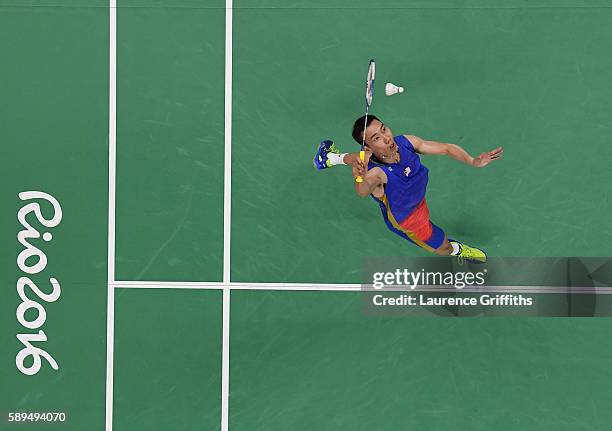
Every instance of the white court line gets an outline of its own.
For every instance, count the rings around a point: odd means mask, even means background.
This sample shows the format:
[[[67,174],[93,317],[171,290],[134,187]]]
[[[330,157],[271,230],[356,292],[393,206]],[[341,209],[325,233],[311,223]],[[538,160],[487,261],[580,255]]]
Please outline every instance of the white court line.
[[[359,284],[276,283],[249,283],[233,282],[229,283],[201,282],[176,282],[154,281],[118,281],[114,283],[117,288],[140,289],[169,289],[234,290],[260,290],[283,291],[326,291],[330,292],[351,291],[361,291],[363,286]],[[585,293],[612,294],[612,287],[599,287],[595,288],[588,286],[581,287],[547,286],[491,286],[456,288],[452,286],[418,286],[412,292],[455,292],[478,293],[535,293],[558,294],[571,293],[580,294]],[[389,286],[379,290],[399,292],[402,286]],[[370,288],[370,292],[375,291]]]
[[[229,384],[230,356],[229,352],[230,346],[230,299],[231,293],[229,285],[231,277],[231,177],[232,160],[231,156],[232,132],[232,95],[233,43],[232,39],[233,25],[233,0],[226,0],[225,29],[225,99],[224,122],[224,232],[223,265],[222,341],[221,388],[221,431],[229,431]]]
[[[304,283],[231,283],[231,289],[242,290],[264,290],[287,291],[357,291],[361,290],[361,284],[326,284]]]
[[[321,284],[299,283],[248,283],[234,282],[228,283],[216,282],[176,282],[154,281],[115,281],[116,288],[145,289],[185,289],[218,290],[222,289],[233,290],[275,290],[330,291],[357,291],[361,289],[361,284]]]
[[[224,283],[204,282],[167,282],[145,281],[115,281],[115,288],[138,288],[151,289],[160,288],[189,289],[224,289]]]
[[[105,430],[112,431],[113,421],[113,404],[114,342],[114,295],[115,261],[115,212],[116,168],[116,0],[109,0],[109,130],[108,143],[109,147],[108,184],[108,223],[107,298],[106,359],[106,375]]]
[[[223,279],[224,283],[229,283],[231,275],[231,196],[232,187],[231,183],[232,157],[231,147],[232,141],[232,35],[232,0],[226,0],[225,65],[225,100],[224,123],[224,234],[223,257]]]
[[[222,400],[221,431],[228,431],[229,427],[229,372],[230,360],[229,353],[230,331],[230,289],[226,287],[223,290],[223,301],[222,305],[223,309],[222,338],[222,379],[221,396]]]

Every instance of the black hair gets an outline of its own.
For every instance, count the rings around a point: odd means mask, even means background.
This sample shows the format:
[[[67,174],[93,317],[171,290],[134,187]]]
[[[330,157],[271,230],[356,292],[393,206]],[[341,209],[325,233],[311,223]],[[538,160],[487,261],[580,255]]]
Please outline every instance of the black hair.
[[[380,121],[376,116],[372,114],[367,114],[367,124],[366,121],[366,116],[363,116],[357,119],[353,125],[352,134],[353,139],[360,145],[362,145],[364,138],[365,129],[370,125],[372,121],[376,120]]]

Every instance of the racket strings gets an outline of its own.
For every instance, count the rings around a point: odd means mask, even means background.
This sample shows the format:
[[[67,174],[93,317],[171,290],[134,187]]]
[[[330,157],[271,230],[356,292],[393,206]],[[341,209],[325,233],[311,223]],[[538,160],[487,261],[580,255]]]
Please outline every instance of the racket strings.
[[[372,103],[373,95],[374,91],[375,69],[375,62],[373,59],[369,61],[367,77],[366,82],[366,108],[362,141],[361,151],[364,151],[365,143],[365,131],[367,127],[367,120],[369,112],[369,109]]]

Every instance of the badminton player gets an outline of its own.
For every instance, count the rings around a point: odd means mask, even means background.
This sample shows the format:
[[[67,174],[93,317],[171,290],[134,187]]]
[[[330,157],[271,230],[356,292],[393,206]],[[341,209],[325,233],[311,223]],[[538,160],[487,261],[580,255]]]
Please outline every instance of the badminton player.
[[[481,154],[474,159],[464,149],[457,145],[425,140],[413,135],[401,135],[393,136],[392,131],[379,119],[373,115],[369,115],[358,119],[354,123],[352,137],[361,145],[365,140],[366,161],[360,160],[359,153],[340,153],[332,141],[326,140],[321,142],[314,159],[315,167],[319,170],[342,164],[352,166],[353,178],[361,176],[364,182],[355,182],[355,190],[358,195],[364,197],[369,195],[379,204],[385,224],[392,232],[430,252],[440,255],[454,255],[472,262],[486,262],[485,251],[448,238],[441,228],[431,222],[425,197],[428,180],[428,170],[421,162],[419,155],[445,155],[474,167],[481,168],[502,157],[503,151],[501,147]]]

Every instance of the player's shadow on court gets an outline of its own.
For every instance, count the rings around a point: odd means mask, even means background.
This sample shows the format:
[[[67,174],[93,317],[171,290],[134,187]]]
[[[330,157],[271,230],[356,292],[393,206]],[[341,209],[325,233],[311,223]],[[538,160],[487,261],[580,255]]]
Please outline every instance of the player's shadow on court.
[[[461,241],[465,241],[469,240],[475,242],[474,246],[478,240],[484,242],[500,234],[499,230],[499,226],[484,218],[479,218],[466,212],[459,212],[446,219],[439,222],[434,220],[434,223],[440,223],[440,227],[444,230],[449,237]]]

